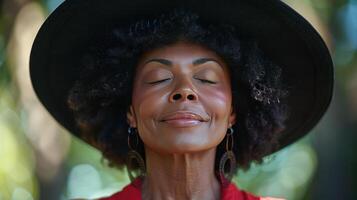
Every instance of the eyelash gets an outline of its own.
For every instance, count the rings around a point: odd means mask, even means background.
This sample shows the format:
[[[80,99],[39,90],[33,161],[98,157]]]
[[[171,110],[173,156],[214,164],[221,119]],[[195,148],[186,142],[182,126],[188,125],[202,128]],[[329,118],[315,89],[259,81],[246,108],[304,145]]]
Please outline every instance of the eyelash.
[[[207,80],[201,79],[197,79],[204,83],[212,84],[216,84],[218,82],[215,82]],[[167,80],[170,80],[168,79],[165,79],[157,81],[153,82],[148,83],[150,84],[155,84],[163,82]]]
[[[149,82],[149,84],[155,84],[166,81],[167,80],[169,79],[164,79],[162,80],[161,80],[153,82]]]
[[[211,84],[215,84],[217,83],[209,80],[199,79],[197,80],[200,80],[202,82]]]

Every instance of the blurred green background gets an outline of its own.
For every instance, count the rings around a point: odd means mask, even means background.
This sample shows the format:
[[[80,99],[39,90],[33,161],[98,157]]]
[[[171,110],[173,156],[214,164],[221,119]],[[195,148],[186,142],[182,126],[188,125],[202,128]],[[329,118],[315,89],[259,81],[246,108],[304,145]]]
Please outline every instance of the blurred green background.
[[[28,66],[30,49],[36,33],[43,22],[52,10],[62,2],[61,0],[0,0],[0,200],[26,200],[39,199],[43,200],[68,199],[93,199],[116,192],[129,182],[126,173],[111,169],[102,164],[99,152],[70,135],[55,122],[39,103],[33,92],[29,78]],[[283,197],[290,200],[311,199],[333,200],[338,199],[357,199],[357,147],[356,142],[357,136],[357,0],[284,0],[310,21],[327,42],[335,64],[335,93],[330,108],[317,126],[308,135],[292,145],[266,158],[264,164],[252,167],[248,172],[241,171],[234,179],[238,186],[256,194]]]

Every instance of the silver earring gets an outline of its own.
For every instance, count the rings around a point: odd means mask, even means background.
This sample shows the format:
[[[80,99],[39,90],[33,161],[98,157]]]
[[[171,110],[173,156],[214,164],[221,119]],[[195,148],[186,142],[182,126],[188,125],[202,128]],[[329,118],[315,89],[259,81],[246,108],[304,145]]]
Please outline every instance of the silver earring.
[[[128,146],[130,150],[128,153],[127,158],[127,169],[129,177],[131,181],[135,180],[138,177],[144,177],[146,174],[146,170],[145,163],[141,155],[134,149],[138,147],[139,139],[139,137],[137,133],[137,129],[135,128],[129,127],[128,130]],[[132,146],[130,142],[130,137],[132,136],[136,136],[136,143],[135,147]],[[138,171],[138,175],[136,176],[132,175],[134,171]],[[135,161],[137,166],[139,166],[135,169],[133,161]]]
[[[221,179],[222,183],[226,184],[229,183],[234,175],[234,174],[236,167],[236,158],[234,153],[233,150],[232,152],[234,143],[233,134],[234,131],[232,127],[230,127],[227,132],[226,137],[226,147],[225,145],[226,151],[222,156],[220,160],[219,167],[219,175]],[[226,166],[228,159],[229,161],[229,169],[227,173],[225,171],[225,164]]]

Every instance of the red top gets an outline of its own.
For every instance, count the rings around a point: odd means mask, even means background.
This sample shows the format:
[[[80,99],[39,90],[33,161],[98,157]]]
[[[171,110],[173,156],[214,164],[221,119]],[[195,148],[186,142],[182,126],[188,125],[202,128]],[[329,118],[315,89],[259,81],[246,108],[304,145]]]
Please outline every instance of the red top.
[[[234,183],[229,183],[229,185],[225,187],[224,188],[221,184],[221,200],[279,200],[278,198],[264,197],[258,197],[245,191],[241,190],[236,187]],[[126,186],[120,191],[112,195],[112,196],[100,199],[101,200],[129,200],[127,199],[134,200],[142,200],[141,197],[141,192],[140,188],[141,188],[142,181],[140,178],[136,178],[133,182]]]

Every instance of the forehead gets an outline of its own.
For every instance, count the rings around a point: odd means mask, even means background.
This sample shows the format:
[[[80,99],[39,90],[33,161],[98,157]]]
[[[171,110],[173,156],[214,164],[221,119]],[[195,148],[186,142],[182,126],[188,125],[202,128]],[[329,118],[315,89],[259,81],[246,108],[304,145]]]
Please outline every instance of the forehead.
[[[157,59],[155,58],[165,59],[170,61],[174,64],[191,64],[195,60],[199,58],[207,58],[215,60],[219,65],[224,66],[226,65],[223,59],[213,51],[201,45],[187,42],[180,41],[173,44],[158,48],[145,52],[140,58],[138,64],[143,65],[147,61],[151,59]]]

